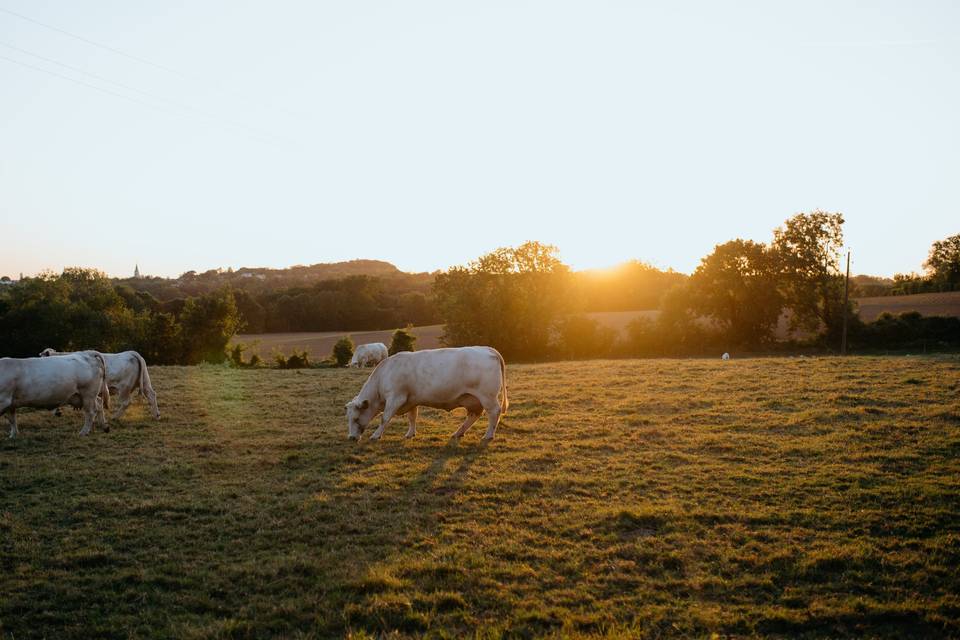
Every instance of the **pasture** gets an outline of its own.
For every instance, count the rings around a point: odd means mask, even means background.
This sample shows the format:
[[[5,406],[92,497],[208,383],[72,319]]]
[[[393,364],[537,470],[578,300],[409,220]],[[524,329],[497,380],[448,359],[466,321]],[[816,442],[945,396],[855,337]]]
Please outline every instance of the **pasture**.
[[[151,368],[164,419],[154,423],[140,401],[108,432],[79,438],[79,416],[23,411],[20,438],[0,443],[0,638],[127,638],[366,637],[385,633],[403,637],[585,637],[740,636],[957,637],[960,626],[960,358],[934,357],[717,360],[626,360],[508,366],[510,409],[493,442],[481,445],[478,425],[458,443],[448,441],[461,413],[422,410],[417,439],[404,441],[402,419],[378,442],[347,442],[343,408],[370,372],[345,370],[237,370],[211,366]]]

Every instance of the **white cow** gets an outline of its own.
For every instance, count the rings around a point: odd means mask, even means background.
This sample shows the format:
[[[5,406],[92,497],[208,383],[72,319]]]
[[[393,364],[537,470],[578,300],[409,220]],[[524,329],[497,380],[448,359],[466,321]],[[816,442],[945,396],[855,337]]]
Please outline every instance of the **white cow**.
[[[121,417],[131,402],[132,395],[136,390],[148,400],[151,412],[155,419],[161,419],[155,392],[152,386],[146,363],[140,354],[135,351],[126,351],[115,354],[101,353],[106,366],[107,382],[111,393],[119,398],[119,403],[112,417],[114,419]],[[58,352],[48,347],[40,353],[41,358],[56,355],[63,355],[63,352]]]
[[[418,406],[425,406],[449,410],[460,407],[468,409],[465,420],[451,437],[460,438],[486,410],[489,420],[484,439],[493,439],[500,418],[508,408],[504,360],[498,351],[490,347],[474,346],[458,348],[448,348],[398,353],[381,362],[371,374],[356,397],[346,405],[349,439],[358,439],[373,418],[382,411],[381,424],[369,439],[378,440],[394,416],[407,414],[409,425],[405,438],[415,437]],[[502,400],[497,399],[502,391]]]
[[[378,342],[359,345],[356,349],[348,366],[353,367],[364,367],[377,364],[388,357],[388,349],[386,345]]]
[[[84,423],[79,435],[85,435],[90,432],[95,416],[103,428],[107,430],[104,408],[109,409],[110,405],[104,358],[98,352],[87,351],[44,358],[0,358],[0,415],[6,414],[10,425],[9,438],[17,436],[16,410],[21,407],[42,408],[54,408],[67,404],[83,409]]]

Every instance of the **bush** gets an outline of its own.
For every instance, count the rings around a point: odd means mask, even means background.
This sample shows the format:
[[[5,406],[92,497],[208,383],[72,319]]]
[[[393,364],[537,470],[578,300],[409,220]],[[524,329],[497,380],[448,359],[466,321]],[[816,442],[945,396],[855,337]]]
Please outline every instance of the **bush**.
[[[295,369],[308,368],[310,364],[307,351],[305,350],[298,352],[295,348],[289,357],[284,357],[283,352],[275,352],[274,358],[278,368],[283,369]]]
[[[397,329],[393,334],[390,346],[388,351],[389,355],[404,351],[414,351],[417,338],[411,332],[412,327],[408,327],[403,329]]]
[[[339,367],[343,367],[348,365],[353,355],[354,349],[354,344],[348,335],[339,339],[334,346],[332,352],[333,357]]]

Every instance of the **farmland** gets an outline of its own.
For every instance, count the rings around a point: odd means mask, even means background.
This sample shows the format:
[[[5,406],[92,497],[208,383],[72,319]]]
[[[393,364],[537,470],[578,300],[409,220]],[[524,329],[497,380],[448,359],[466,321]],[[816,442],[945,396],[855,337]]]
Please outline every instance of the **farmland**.
[[[19,439],[0,442],[0,638],[179,637],[340,637],[348,635],[535,637],[544,635],[626,637],[697,635],[946,637],[960,634],[960,358],[789,358],[742,360],[622,360],[509,366],[508,379],[511,407],[494,441],[484,446],[477,426],[458,443],[448,441],[458,416],[425,409],[416,439],[406,441],[398,423],[378,443],[347,441],[342,405],[357,392],[368,372],[329,368],[291,371],[212,367],[156,367],[151,370],[164,418],[157,424],[139,403],[109,432],[78,438],[79,417],[23,412]]]
[[[270,334],[246,334],[236,336],[233,342],[247,345],[250,353],[256,353],[262,358],[268,358],[275,352],[289,353],[293,350],[306,350],[313,361],[318,361],[330,355],[333,346],[340,337],[349,335],[355,344],[374,342],[382,342],[389,346],[393,330],[383,330],[382,331],[346,332],[301,332]],[[624,312],[594,312],[585,315],[596,320],[603,326],[609,327],[621,335],[629,322],[638,317],[656,317],[658,311],[626,311]],[[412,328],[412,332],[417,338],[416,349],[430,349],[440,347],[443,325],[429,325]]]
[[[883,311],[895,314],[916,311],[925,316],[951,316],[960,317],[960,292],[937,293],[861,298],[855,300],[861,319],[865,322],[874,321]],[[239,335],[233,341],[251,346],[249,353],[257,353],[263,358],[269,358],[276,350],[288,354],[294,349],[306,350],[315,362],[329,356],[336,340],[349,333],[342,332],[313,332]],[[628,322],[640,317],[655,319],[659,313],[656,309],[644,311],[592,312],[585,315],[598,321],[600,325],[614,330],[617,336],[623,339]],[[418,336],[417,349],[423,349],[441,347],[442,324],[414,328],[413,333]],[[392,330],[356,332],[350,334],[355,343],[383,342],[389,346]],[[789,316],[785,314],[780,319],[776,334],[779,339],[808,337],[801,334],[792,334],[789,330]]]

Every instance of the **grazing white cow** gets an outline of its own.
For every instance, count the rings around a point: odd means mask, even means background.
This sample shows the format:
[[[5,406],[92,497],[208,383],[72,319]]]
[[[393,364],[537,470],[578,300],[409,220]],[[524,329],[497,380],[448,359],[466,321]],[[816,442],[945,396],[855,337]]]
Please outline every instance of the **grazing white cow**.
[[[10,425],[9,438],[17,436],[16,410],[23,407],[40,408],[55,408],[67,404],[83,409],[84,423],[79,435],[89,434],[96,416],[103,429],[108,431],[104,412],[110,405],[104,358],[98,352],[86,351],[44,358],[0,358],[0,415],[6,414]]]
[[[126,351],[115,354],[101,354],[106,365],[107,383],[111,394],[119,398],[119,403],[112,417],[114,419],[121,417],[131,402],[132,395],[136,390],[147,399],[152,415],[157,419],[161,419],[155,392],[152,385],[145,361],[140,354],[135,351]],[[40,357],[45,357],[64,354],[48,347],[40,353]]]
[[[448,410],[463,407],[467,409],[467,417],[452,437],[460,438],[486,410],[489,420],[484,439],[493,439],[500,418],[508,408],[504,360],[499,352],[491,347],[475,346],[458,348],[448,348],[398,353],[381,362],[371,374],[356,397],[346,405],[349,439],[358,439],[373,418],[382,411],[381,424],[369,439],[378,440],[394,416],[407,414],[409,425],[405,438],[415,437],[419,405]],[[502,400],[497,399],[502,391]]]
[[[722,354],[722,360],[726,361],[730,359],[730,354],[726,352]]]
[[[372,365],[376,365],[388,357],[388,349],[386,345],[378,342],[359,345],[356,349],[348,366],[353,367],[364,367]]]

